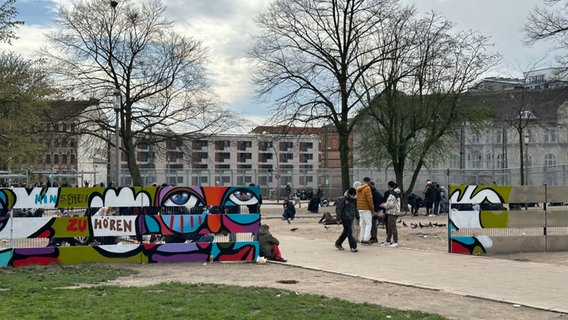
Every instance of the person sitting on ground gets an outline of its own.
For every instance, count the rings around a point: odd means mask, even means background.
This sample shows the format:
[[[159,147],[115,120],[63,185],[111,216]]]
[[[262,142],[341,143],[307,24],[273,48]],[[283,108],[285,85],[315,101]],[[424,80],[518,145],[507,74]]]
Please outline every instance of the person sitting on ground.
[[[283,258],[279,249],[279,240],[270,233],[268,224],[262,224],[259,232],[258,237],[260,248],[260,255],[270,260],[278,261],[283,262],[287,262],[287,260]]]
[[[284,211],[282,216],[284,221],[285,220],[287,220],[289,224],[291,219],[292,221],[295,217],[296,211],[295,207],[292,201],[290,201],[286,200],[283,205],[284,207]]]
[[[318,223],[322,223],[326,225],[338,224],[338,223],[337,219],[332,216],[331,213],[327,212],[324,212],[322,216]]]

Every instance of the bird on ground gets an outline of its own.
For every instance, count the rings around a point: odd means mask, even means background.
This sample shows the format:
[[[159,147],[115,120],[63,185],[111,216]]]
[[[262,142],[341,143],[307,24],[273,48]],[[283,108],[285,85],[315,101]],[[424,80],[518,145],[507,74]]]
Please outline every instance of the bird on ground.
[[[325,230],[326,229],[329,229],[330,227],[326,225],[324,225]]]
[[[419,226],[417,224],[413,223],[411,223],[411,228],[413,229],[415,229]]]
[[[402,222],[403,226],[406,227],[407,227],[407,225],[403,220]]]
[[[290,231],[294,232],[295,231],[299,229],[297,228],[291,228]]]

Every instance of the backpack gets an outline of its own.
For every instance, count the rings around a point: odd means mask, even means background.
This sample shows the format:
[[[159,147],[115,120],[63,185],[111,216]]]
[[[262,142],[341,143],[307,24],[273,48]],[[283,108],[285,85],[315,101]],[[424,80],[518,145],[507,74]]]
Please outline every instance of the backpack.
[[[345,205],[345,201],[344,196],[339,196],[335,201],[335,207],[336,216],[340,219],[343,213],[343,209]]]

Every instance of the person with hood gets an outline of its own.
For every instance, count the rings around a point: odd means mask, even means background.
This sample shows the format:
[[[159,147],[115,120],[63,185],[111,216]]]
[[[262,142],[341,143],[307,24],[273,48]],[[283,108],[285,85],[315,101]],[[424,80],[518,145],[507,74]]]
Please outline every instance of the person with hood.
[[[287,260],[283,258],[279,249],[279,243],[278,239],[271,234],[269,230],[269,226],[266,224],[261,224],[258,239],[260,247],[260,255],[270,260],[282,262],[287,262]]]
[[[400,216],[401,198],[400,190],[398,187],[397,183],[393,181],[388,181],[388,188],[389,194],[385,202],[380,205],[381,207],[385,209],[386,215],[388,216],[386,220],[388,224],[386,241],[380,246],[393,247],[397,247],[399,246],[398,242],[397,221],[399,214]]]
[[[357,195],[357,208],[359,212],[360,219],[361,239],[361,243],[366,244],[371,244],[370,240],[371,236],[372,212],[374,212],[374,205],[371,187],[371,180],[369,177],[365,177],[362,184],[356,189]]]
[[[343,230],[340,236],[335,242],[335,247],[339,250],[345,250],[342,246],[345,239],[348,239],[351,252],[357,252],[357,241],[353,235],[352,223],[354,219],[356,219],[359,214],[357,208],[357,193],[355,188],[349,188],[343,196],[338,198],[335,203],[336,209],[336,220],[343,225]]]

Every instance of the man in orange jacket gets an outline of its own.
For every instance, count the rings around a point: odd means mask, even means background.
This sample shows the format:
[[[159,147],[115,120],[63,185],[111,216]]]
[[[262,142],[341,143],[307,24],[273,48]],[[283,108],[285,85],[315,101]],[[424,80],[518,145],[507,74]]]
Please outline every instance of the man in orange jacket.
[[[370,244],[372,221],[372,212],[374,212],[374,206],[371,187],[371,179],[368,177],[364,177],[363,182],[356,190],[357,192],[357,208],[359,212],[360,217],[361,243],[366,244]]]

